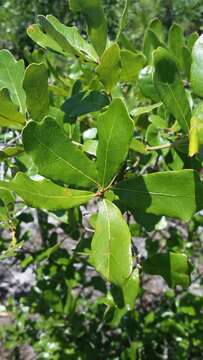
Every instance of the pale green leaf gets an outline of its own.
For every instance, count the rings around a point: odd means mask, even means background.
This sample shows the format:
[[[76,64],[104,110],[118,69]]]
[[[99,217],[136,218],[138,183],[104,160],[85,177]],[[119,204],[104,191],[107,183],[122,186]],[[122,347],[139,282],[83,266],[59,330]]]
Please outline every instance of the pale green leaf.
[[[0,50],[0,91],[4,88],[8,89],[11,99],[18,107],[21,113],[25,114],[26,110],[26,98],[25,93],[23,87],[24,68],[24,64],[23,60],[16,61],[12,54],[7,50]]]
[[[135,108],[136,109],[131,110],[131,116],[137,118],[135,117],[139,117],[141,115],[152,112],[155,109],[159,108],[162,104],[162,102],[160,102],[153,104]]]
[[[99,139],[97,151],[97,164],[99,175],[100,184],[104,187],[107,186],[112,178],[117,172],[124,161],[128,153],[129,148],[133,134],[133,128],[134,130],[133,122],[129,115],[126,107],[124,103],[120,98],[115,98],[109,106],[106,111],[101,114],[98,119],[98,139]]]
[[[117,285],[122,286],[126,282],[130,275],[132,270],[131,240],[131,235],[128,227],[122,216],[120,211],[114,204],[104,199],[100,206],[99,213],[97,219],[94,237],[92,241],[91,250],[89,261],[96,269],[99,272],[109,281]]]
[[[64,55],[65,54],[65,50],[63,50],[61,46],[47,34],[43,32],[38,24],[33,24],[28,27],[27,32],[28,36],[35,42],[40,46],[46,49],[49,49]]]
[[[100,65],[97,66],[96,71],[98,75],[99,79],[103,84],[105,88],[108,92],[111,92],[113,87],[116,85],[119,80],[120,76],[121,69],[120,64],[120,49],[117,43],[113,43],[110,47],[105,50],[102,56],[100,61]]]
[[[122,68],[120,76],[122,82],[123,81],[127,82],[129,81],[133,81],[137,80],[139,73],[143,67],[146,61],[146,60],[145,56],[141,53],[135,53],[131,51],[127,50],[122,50],[120,51],[121,63],[121,68]]]
[[[4,89],[0,91],[0,126],[5,127],[7,127],[17,129],[21,129],[25,124],[25,119],[23,115],[19,112],[18,111],[18,106],[13,103],[10,99],[8,95],[8,90]]]
[[[33,63],[28,66],[26,70],[23,84],[26,94],[26,98],[27,108],[31,118],[34,120],[39,121],[45,117],[48,113],[49,109],[48,83],[48,73],[46,67],[44,63]]]
[[[92,199],[95,195],[94,193],[86,191],[76,190],[59,186],[46,179],[35,181],[30,179],[29,177],[22,173],[18,173],[11,181],[5,184],[9,190],[14,192],[22,198],[26,204],[32,207],[36,208],[45,209],[51,211],[61,210],[65,210],[84,203]]]
[[[74,145],[73,145],[68,137],[54,119],[50,118],[45,118],[42,122],[38,123],[33,121],[29,122],[23,132],[23,140],[25,151],[32,157],[33,161],[38,168],[39,174],[56,181],[61,181],[70,185],[75,185],[83,187],[96,186],[97,184],[97,174],[95,164],[87,158],[85,154]]]
[[[193,89],[194,93],[201,97],[203,97],[203,61],[202,63],[203,55],[203,35],[201,35],[196,41],[192,50],[192,56],[191,73],[191,77],[190,77],[192,89]]]

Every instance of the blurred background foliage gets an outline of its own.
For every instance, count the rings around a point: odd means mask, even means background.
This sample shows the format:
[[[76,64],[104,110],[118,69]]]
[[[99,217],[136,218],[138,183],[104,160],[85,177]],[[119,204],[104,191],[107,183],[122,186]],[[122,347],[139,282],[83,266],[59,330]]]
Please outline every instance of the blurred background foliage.
[[[35,45],[26,35],[26,30],[27,26],[35,22],[38,14],[46,15],[51,14],[55,16],[67,25],[76,25],[82,30],[86,29],[84,19],[80,14],[72,14],[68,8],[67,0],[33,0],[29,1],[25,0],[0,0],[0,48],[6,47],[15,53],[15,55],[22,56],[23,52],[25,46],[31,48]],[[202,0],[131,0],[128,21],[126,31],[127,35],[134,41],[137,48],[140,49],[144,31],[152,18],[158,17],[163,23],[167,29],[171,26],[172,22],[176,21],[181,24],[186,32],[199,31],[203,25],[203,4]],[[124,4],[124,0],[103,0],[106,15],[107,15],[110,37],[114,39],[118,26],[118,19],[120,18]]]

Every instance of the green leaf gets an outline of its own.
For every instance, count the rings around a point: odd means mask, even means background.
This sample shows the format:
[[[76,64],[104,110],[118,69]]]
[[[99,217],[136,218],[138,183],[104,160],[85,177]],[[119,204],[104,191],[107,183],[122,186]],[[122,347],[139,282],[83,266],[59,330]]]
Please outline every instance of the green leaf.
[[[168,40],[168,46],[172,53],[175,57],[180,67],[181,68],[182,68],[184,60],[182,56],[182,48],[185,44],[184,32],[181,26],[175,23],[173,23],[169,31]]]
[[[0,50],[0,91],[4,88],[8,89],[11,99],[18,107],[21,113],[25,114],[26,110],[26,96],[23,87],[24,68],[24,64],[23,60],[16,61],[12,54],[7,50]]]
[[[64,25],[58,20],[54,16],[50,15],[44,16],[41,15],[38,17],[41,28],[50,38],[56,42],[65,53],[69,53],[87,60],[87,61],[98,62],[98,58],[97,54],[92,45],[89,44],[79,33],[77,27],[68,27]]]
[[[127,20],[128,11],[130,4],[130,0],[125,0],[125,3],[122,15],[119,23],[119,27],[118,32],[116,37],[116,41],[119,41],[121,35],[125,28],[125,27]]]
[[[4,221],[3,222],[8,220],[9,212],[12,208],[13,207],[14,199],[11,193],[5,186],[5,182],[1,181],[0,182],[0,221]]]
[[[176,63],[173,58],[168,51],[162,48],[158,48],[154,53],[154,65],[155,69],[154,74],[154,82],[160,98],[164,104],[166,108],[175,118],[178,121],[184,132],[188,132],[191,114],[189,103],[187,97]]]
[[[181,170],[179,171],[167,171],[160,173],[147,174],[143,176],[133,177],[118,184],[114,191],[119,197],[121,202],[122,202],[129,208],[135,209],[158,215],[163,215],[178,218],[186,221],[190,220],[193,214],[203,208],[203,187],[200,181],[197,173],[193,170]]]
[[[162,41],[164,40],[164,27],[160,20],[157,18],[153,18],[155,19],[152,19],[149,25],[150,30],[154,32],[161,42]]]
[[[18,106],[11,102],[7,89],[4,89],[0,91],[0,126],[5,127],[13,128],[16,129],[20,129],[25,125],[25,121],[24,116],[20,113],[18,111]]]
[[[100,205],[99,213],[97,219],[94,237],[92,241],[91,250],[89,261],[96,269],[99,272],[109,281],[121,287],[126,282],[130,275],[132,270],[131,240],[129,228],[124,220],[120,211],[116,206],[107,200],[104,200]]]
[[[20,196],[25,202],[27,204],[32,207],[37,208],[45,209],[49,211],[64,210],[77,206],[90,200],[96,195],[91,192],[71,189],[56,185],[49,180],[44,179],[37,181],[32,180],[23,173],[18,173],[10,182],[6,183],[9,190],[14,192]]]
[[[121,50],[120,54],[121,60],[121,68],[122,68],[120,76],[121,77],[121,81],[125,81],[125,82],[137,80],[139,72],[140,72],[144,65],[146,61],[146,60],[145,56],[141,53],[135,53],[131,51],[127,50]]]
[[[145,34],[144,39],[144,46],[143,50],[144,54],[147,58],[148,59],[148,63],[151,63],[152,59],[152,55],[153,51],[159,47],[166,47],[165,45],[159,38],[156,34],[157,33],[153,32],[150,28],[148,28]]]
[[[103,84],[107,92],[111,92],[113,87],[116,85],[119,80],[120,76],[121,69],[120,64],[120,49],[117,43],[113,43],[112,45],[105,50],[102,56],[100,61],[100,65],[97,66],[96,71],[98,75],[99,79]]]
[[[159,275],[163,277],[167,283],[169,287],[174,287],[177,285],[181,285],[187,288],[190,284],[190,266],[186,255],[179,253],[170,252],[166,254],[156,254],[151,257],[144,262],[143,267],[144,272],[153,275]]]
[[[45,117],[48,113],[49,109],[48,83],[48,73],[46,67],[44,63],[33,63],[28,66],[26,70],[23,84],[26,94],[26,98],[27,108],[31,118],[34,120],[39,121]]]
[[[162,102],[160,102],[153,104],[135,108],[136,109],[131,110],[131,116],[137,118],[135,117],[139,117],[141,115],[152,112],[154,109],[159,108],[162,104]]]
[[[126,306],[128,310],[133,309],[135,305],[134,303],[139,293],[140,288],[139,281],[139,273],[138,269],[134,269],[128,280],[124,283],[122,287],[125,305]]]
[[[97,174],[95,164],[88,159],[85,154],[72,144],[70,140],[54,119],[50,118],[45,118],[42,122],[38,123],[33,121],[29,122],[23,132],[23,141],[25,150],[32,158],[40,174],[55,181],[61,181],[67,184],[85,187],[93,186],[97,185]]]
[[[0,149],[0,161],[4,161],[2,160],[6,159],[10,157],[14,157],[18,155],[24,151],[23,147],[19,145],[20,146],[16,145],[18,146],[8,147],[7,147]]]
[[[84,115],[88,113],[95,112],[100,110],[109,104],[109,97],[105,94],[101,92],[97,91],[92,91],[88,93],[82,91],[75,94],[66,100],[62,105],[61,109],[65,112],[66,116],[66,120],[77,118],[79,116]]]
[[[159,96],[154,84],[153,77],[153,73],[154,69],[153,66],[149,65],[145,67],[140,71],[138,82],[141,93],[147,98],[151,99],[156,102],[160,101],[159,100]]]
[[[64,55],[65,54],[65,50],[63,50],[61,46],[54,40],[48,35],[43,32],[38,24],[33,24],[28,27],[27,32],[28,36],[35,42],[40,46],[44,48],[45,49],[49,49]]]
[[[97,164],[99,175],[99,179],[102,187],[106,187],[109,183],[112,178],[116,173],[119,169],[121,165],[124,161],[128,153],[130,144],[133,134],[133,122],[128,113],[126,106],[120,98],[114,99],[105,112],[100,115],[98,119],[98,139],[99,139],[97,151]]]
[[[187,38],[187,45],[191,54],[192,50],[192,49],[196,41],[199,37],[199,36],[198,32],[194,32],[190,34]]]
[[[103,9],[101,0],[69,0],[70,6],[72,10],[84,12],[83,13],[85,16],[87,22],[88,28],[88,32],[90,40],[98,54],[99,55],[101,55],[105,49],[107,40],[107,27],[106,20]]]
[[[203,35],[201,35],[197,40],[194,45],[192,52],[192,56],[191,73],[191,78],[190,76],[191,84],[192,88],[195,94],[201,97],[203,97],[203,65],[202,61],[203,53]]]

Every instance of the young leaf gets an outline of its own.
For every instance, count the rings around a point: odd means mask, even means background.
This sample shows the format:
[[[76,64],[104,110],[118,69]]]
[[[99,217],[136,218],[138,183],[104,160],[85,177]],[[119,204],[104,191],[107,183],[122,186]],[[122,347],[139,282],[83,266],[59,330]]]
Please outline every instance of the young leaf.
[[[99,272],[109,281],[119,286],[122,286],[126,282],[130,275],[132,270],[131,240],[131,235],[128,227],[122,216],[120,210],[113,204],[110,201],[104,200],[100,205],[99,213],[97,219],[94,237],[93,237],[89,261],[96,269]]]
[[[95,186],[97,183],[97,174],[95,164],[88,159],[85,154],[74,145],[73,145],[68,137],[53,118],[46,118],[41,122],[39,123],[32,121],[28,123],[23,132],[23,140],[25,151],[31,156],[41,175],[56,181],[61,181],[70,185],[75,185],[83,187]]]
[[[46,67],[44,63],[33,63],[28,66],[26,70],[23,84],[26,94],[26,98],[27,108],[31,118],[34,120],[39,121],[45,117],[48,113],[49,107],[48,84],[48,73]]]
[[[23,60],[16,61],[12,54],[7,50],[0,50],[0,91],[4,88],[8,89],[11,99],[18,107],[21,113],[25,114],[26,110],[26,98],[23,86],[24,68],[24,64]]]
[[[145,63],[146,59],[144,55],[141,53],[135,53],[128,50],[121,50],[120,54],[121,60],[121,68],[122,68],[120,76],[121,77],[121,81],[125,81],[125,82],[137,80],[139,72],[143,67]]]
[[[167,283],[169,287],[174,287],[177,285],[181,285],[187,288],[190,284],[190,266],[186,255],[177,253],[170,252],[166,254],[156,254],[151,257],[144,262],[143,267],[144,272],[153,275],[159,275],[163,277]]]
[[[102,54],[105,49],[107,40],[107,27],[106,20],[103,9],[101,0],[69,0],[71,9],[77,11],[82,11],[85,16],[87,22],[88,28],[88,32],[90,40],[93,45],[99,56]]]
[[[96,71],[100,80],[103,84],[107,92],[111,92],[113,87],[115,86],[118,81],[120,77],[121,68],[120,65],[120,49],[116,42],[110,46],[110,47],[105,50],[101,58],[100,65],[97,66]]]
[[[25,121],[24,116],[20,113],[18,111],[18,106],[13,103],[10,99],[8,95],[7,89],[3,89],[0,93],[0,126],[5,127],[7,127],[16,129],[20,129],[25,125]]]
[[[201,35],[197,40],[194,45],[192,52],[192,56],[191,75],[190,79],[191,81],[191,85],[193,90],[198,96],[203,97],[203,65],[202,61],[203,53],[203,35]]]
[[[45,31],[47,35],[57,43],[66,53],[70,53],[76,56],[80,56],[82,59],[86,59],[87,61],[98,62],[98,56],[96,52],[92,46],[80,35],[76,27],[68,27],[64,25],[52,15],[45,16],[39,16],[40,25],[43,31]]]
[[[44,179],[39,181],[34,181],[22,173],[18,173],[10,182],[6,183],[8,189],[14,192],[20,196],[25,202],[27,204],[32,207],[37,208],[45,209],[51,211],[61,210],[65,210],[81,204],[87,202],[95,196],[95,194],[91,192],[71,189],[56,185],[49,180]]]
[[[154,74],[154,82],[160,98],[166,107],[166,108],[175,118],[178,121],[184,132],[188,132],[191,114],[189,103],[187,97],[176,63],[173,58],[168,51],[162,48],[158,48],[154,53],[154,65],[155,69]]]
[[[179,171],[167,171],[160,173],[156,173],[135,177],[125,180],[118,184],[114,191],[119,197],[121,202],[122,202],[129,208],[135,209],[158,215],[163,215],[172,217],[176,217],[185,221],[190,220],[193,214],[203,208],[203,187],[196,172],[193,170],[181,170]]]
[[[97,151],[97,164],[99,175],[100,184],[105,188],[109,183],[112,178],[119,169],[121,165],[125,159],[127,155],[133,134],[133,122],[129,115],[126,107],[122,100],[117,97],[109,106],[106,111],[99,116],[98,121],[98,139],[99,139]]]

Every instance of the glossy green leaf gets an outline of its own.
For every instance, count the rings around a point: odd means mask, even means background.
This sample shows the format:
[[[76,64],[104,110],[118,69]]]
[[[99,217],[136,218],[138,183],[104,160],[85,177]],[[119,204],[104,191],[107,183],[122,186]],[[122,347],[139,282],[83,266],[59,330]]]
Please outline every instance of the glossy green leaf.
[[[18,173],[10,182],[6,183],[9,190],[14,192],[20,196],[25,202],[27,204],[32,207],[37,208],[45,209],[50,211],[63,210],[68,209],[81,204],[87,202],[93,198],[96,194],[86,191],[76,190],[63,187],[55,184],[50,181],[45,179],[37,181],[31,180],[29,177],[22,173]]]
[[[203,97],[203,65],[202,61],[203,55],[203,35],[201,35],[197,40],[194,45],[192,52],[191,77],[190,78],[191,82],[191,85],[193,90],[198,96]]]
[[[39,15],[39,22],[42,30],[62,48],[66,53],[70,53],[74,55],[85,59],[89,61],[98,62],[98,58],[97,54],[92,45],[89,44],[79,33],[78,29],[75,27],[68,27],[64,25],[57,19],[51,15],[43,16]]]
[[[121,212],[114,204],[104,199],[100,206],[99,213],[97,219],[94,237],[92,241],[91,250],[89,261],[96,269],[99,272],[109,281],[121,287],[126,282],[130,275],[132,270],[131,240],[131,235],[128,227],[122,216]]]
[[[109,106],[106,111],[101,114],[98,119],[98,137],[99,141],[97,151],[97,164],[99,175],[100,184],[104,187],[107,186],[112,178],[116,173],[127,156],[130,144],[133,134],[133,128],[134,128],[132,120],[129,115],[126,107],[122,100],[116,97]]]
[[[112,45],[105,50],[101,58],[100,65],[97,66],[96,71],[98,75],[99,79],[103,84],[107,92],[111,92],[113,87],[114,87],[119,80],[120,76],[121,69],[120,64],[120,49],[117,43],[113,43]]]
[[[10,99],[8,95],[8,90],[4,89],[0,91],[0,126],[5,127],[7,127],[17,129],[21,129],[25,124],[25,120],[24,116],[20,113],[18,111],[18,106],[13,103]]]
[[[190,284],[190,267],[187,256],[180,253],[176,253],[170,252],[166,254],[156,254],[151,257],[144,262],[143,267],[144,272],[153,275],[159,275],[163,277],[167,283],[169,287],[174,287],[177,285],[181,285],[187,288]]]
[[[145,63],[146,59],[144,55],[141,53],[135,53],[131,51],[127,50],[121,50],[120,54],[121,60],[121,68],[122,68],[120,76],[122,81],[128,82],[129,81],[133,81],[137,80],[139,73],[143,67]]]
[[[115,189],[115,193],[119,196],[121,202],[125,204],[129,208],[143,211],[157,215],[163,215],[178,218],[186,221],[190,220],[193,214],[203,208],[203,187],[200,181],[197,173],[193,170],[181,170],[179,171],[167,171],[160,173],[156,173],[144,175],[145,176],[132,177],[119,183]]]
[[[66,120],[73,119],[79,116],[84,115],[88,113],[95,112],[100,110],[109,104],[109,97],[105,94],[101,92],[97,91],[92,91],[88,93],[82,91],[75,94],[69,98],[62,104],[61,109],[65,112],[66,116]]]
[[[107,25],[106,20],[103,9],[101,0],[69,0],[70,5],[72,10],[79,11],[81,11],[84,15],[86,19],[88,27],[88,32],[91,42],[99,55],[101,55],[105,49],[107,40]]]
[[[29,122],[23,132],[23,141],[25,150],[32,158],[35,164],[38,168],[39,174],[56,181],[61,181],[67,184],[85,187],[94,186],[97,184],[97,174],[95,164],[88,159],[85,154],[74,145],[71,142],[68,136],[63,131],[54,119],[50,118],[45,118],[42,122],[38,123],[33,121]]]
[[[0,91],[4,88],[8,89],[10,96],[11,100],[17,105],[20,112],[25,114],[26,110],[26,98],[25,93],[23,87],[24,68],[24,64],[23,60],[16,61],[12,54],[7,50],[0,50]]]
[[[26,70],[23,84],[26,94],[26,98],[27,108],[31,118],[34,120],[39,121],[45,117],[48,113],[49,109],[48,83],[48,73],[45,64],[41,63],[37,64],[33,63],[28,66]]]
[[[175,118],[178,121],[184,132],[188,132],[191,115],[190,107],[186,93],[180,76],[178,68],[174,59],[167,50],[162,48],[158,48],[154,53],[154,65],[155,69],[154,74],[154,82],[160,98],[164,104],[166,108]]]
[[[153,79],[153,73],[154,69],[153,66],[149,65],[148,65],[141,70],[139,75],[138,82],[141,93],[147,98],[151,99],[156,102],[160,101],[159,100],[159,95],[155,87]]]
[[[168,44],[169,48],[177,60],[178,63],[181,68],[182,68],[184,60],[182,55],[182,48],[185,44],[184,32],[181,26],[175,23],[173,23],[169,31],[168,40]]]

